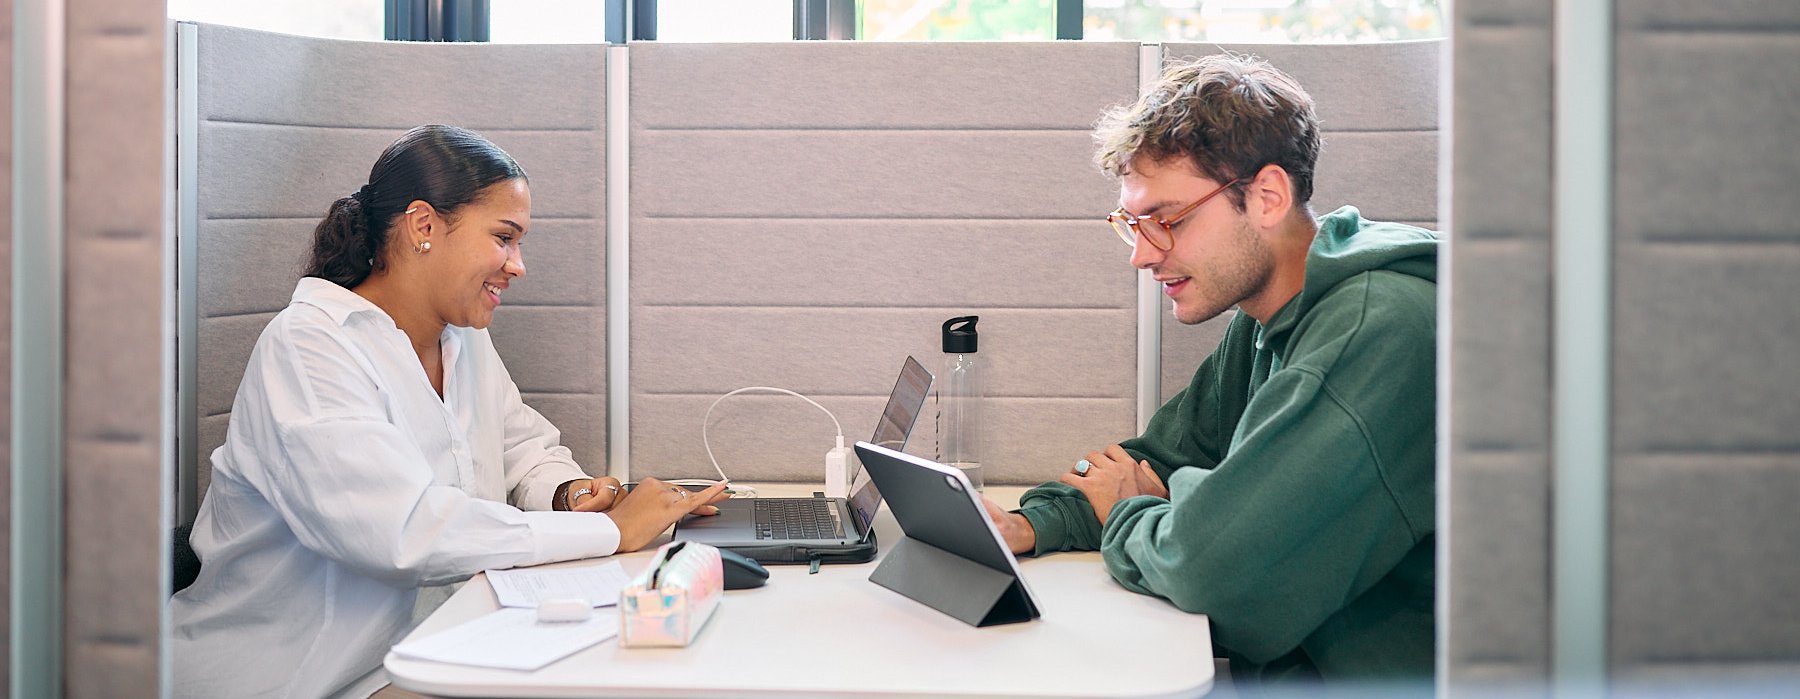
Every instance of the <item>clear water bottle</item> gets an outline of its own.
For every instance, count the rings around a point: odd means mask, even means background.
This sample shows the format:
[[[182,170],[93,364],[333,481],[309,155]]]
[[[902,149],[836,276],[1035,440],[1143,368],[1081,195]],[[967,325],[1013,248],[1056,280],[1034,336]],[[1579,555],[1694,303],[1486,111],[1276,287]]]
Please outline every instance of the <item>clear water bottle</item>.
[[[937,461],[960,468],[977,490],[984,488],[982,461],[984,382],[977,358],[978,337],[976,327],[978,316],[965,316],[951,319],[942,324],[942,347],[945,354],[944,366],[937,379]]]

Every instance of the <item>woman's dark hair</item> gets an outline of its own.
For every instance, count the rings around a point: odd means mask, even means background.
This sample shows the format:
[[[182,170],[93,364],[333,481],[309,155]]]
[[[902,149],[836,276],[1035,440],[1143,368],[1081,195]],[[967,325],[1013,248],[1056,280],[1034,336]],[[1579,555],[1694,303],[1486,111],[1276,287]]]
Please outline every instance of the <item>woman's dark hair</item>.
[[[424,125],[409,130],[386,149],[372,167],[367,182],[358,191],[334,202],[315,230],[312,253],[303,275],[321,278],[351,289],[386,266],[383,254],[392,222],[412,201],[425,201],[447,218],[463,206],[477,199],[487,187],[510,179],[527,179],[524,171],[506,152],[476,133],[454,126]]]

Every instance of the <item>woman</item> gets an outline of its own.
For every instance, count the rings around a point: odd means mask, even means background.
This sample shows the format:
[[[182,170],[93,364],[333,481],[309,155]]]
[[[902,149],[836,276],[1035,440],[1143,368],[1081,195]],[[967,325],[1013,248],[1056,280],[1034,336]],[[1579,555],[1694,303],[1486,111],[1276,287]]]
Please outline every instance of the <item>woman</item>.
[[[212,454],[212,479],[191,539],[204,564],[197,582],[171,599],[177,696],[366,696],[386,683],[379,666],[386,651],[412,625],[419,588],[460,581],[479,571],[598,556],[643,548],[684,514],[714,514],[725,484],[695,493],[650,480],[626,495],[611,477],[589,478],[576,466],[554,427],[524,403],[485,330],[508,287],[526,273],[520,247],[530,228],[530,192],[525,174],[505,152],[473,132],[446,126],[421,126],[406,133],[380,156],[361,190],[335,202],[315,232],[312,259],[287,308],[273,319],[258,340],[235,400],[225,443]]]

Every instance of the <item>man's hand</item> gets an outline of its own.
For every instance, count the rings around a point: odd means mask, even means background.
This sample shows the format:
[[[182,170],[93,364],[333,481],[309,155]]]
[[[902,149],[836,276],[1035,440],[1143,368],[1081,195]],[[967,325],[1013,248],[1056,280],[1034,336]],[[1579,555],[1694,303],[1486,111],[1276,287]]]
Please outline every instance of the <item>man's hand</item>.
[[[1137,478],[1140,493],[1168,500],[1170,493],[1148,461],[1140,461]]]
[[[1007,546],[1015,554],[1031,552],[1035,549],[1035,531],[1029,521],[1021,514],[1004,510],[986,497],[982,496],[982,504],[988,515],[994,522]]]
[[[1147,462],[1136,462],[1121,446],[1114,444],[1102,451],[1088,454],[1085,460],[1089,465],[1083,470],[1078,463],[1076,468],[1057,479],[1080,490],[1090,502],[1100,523],[1105,524],[1113,507],[1120,500],[1140,495],[1155,495],[1166,498],[1168,492]]]

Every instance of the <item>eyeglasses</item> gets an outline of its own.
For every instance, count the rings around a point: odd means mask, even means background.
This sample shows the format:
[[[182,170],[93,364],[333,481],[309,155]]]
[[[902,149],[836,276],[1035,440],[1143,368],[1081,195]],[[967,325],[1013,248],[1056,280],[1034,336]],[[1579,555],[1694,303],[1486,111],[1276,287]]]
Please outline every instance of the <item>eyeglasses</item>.
[[[1117,234],[1126,244],[1135,248],[1139,234],[1153,246],[1162,251],[1171,250],[1173,243],[1173,227],[1177,225],[1189,214],[1208,201],[1232,186],[1245,182],[1248,178],[1239,178],[1221,186],[1180,210],[1167,220],[1157,216],[1136,216],[1127,212],[1121,207],[1110,213],[1106,219]],[[1146,222],[1153,224],[1146,226]]]

